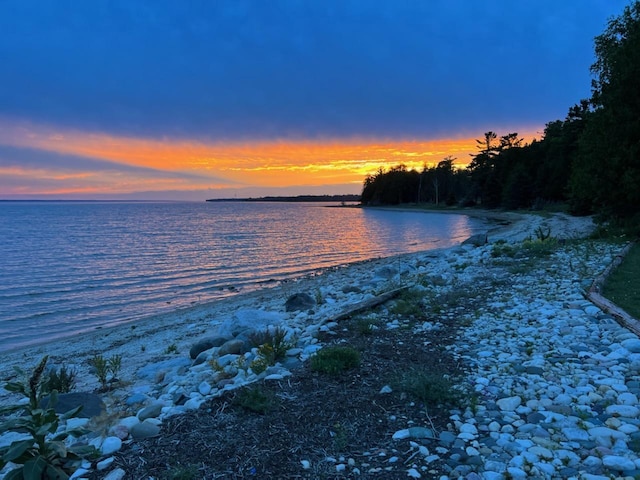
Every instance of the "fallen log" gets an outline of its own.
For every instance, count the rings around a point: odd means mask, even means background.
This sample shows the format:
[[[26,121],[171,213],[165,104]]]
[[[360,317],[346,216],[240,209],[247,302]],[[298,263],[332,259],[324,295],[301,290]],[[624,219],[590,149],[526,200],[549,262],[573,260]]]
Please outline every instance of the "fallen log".
[[[603,311],[609,314],[622,326],[640,336],[640,321],[631,316],[624,310],[606,298],[601,293],[605,282],[608,277],[622,262],[624,258],[634,244],[629,242],[606,269],[594,280],[585,297]]]
[[[384,293],[367,300],[348,306],[344,311],[333,318],[333,321],[338,322],[347,319],[354,315],[373,308],[386,302],[400,295],[403,291],[407,290],[410,286],[405,286]]]

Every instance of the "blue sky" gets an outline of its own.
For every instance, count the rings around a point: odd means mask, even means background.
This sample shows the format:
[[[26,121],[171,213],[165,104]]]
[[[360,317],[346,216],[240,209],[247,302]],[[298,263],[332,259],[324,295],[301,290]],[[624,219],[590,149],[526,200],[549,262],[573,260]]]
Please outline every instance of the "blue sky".
[[[54,168],[69,154],[68,166],[77,165],[81,151],[67,152],[30,139],[57,135],[61,138],[87,136],[157,142],[192,142],[208,145],[284,142],[405,142],[478,137],[486,130],[541,132],[546,122],[565,117],[569,107],[590,94],[589,67],[593,61],[593,38],[604,30],[607,19],[622,12],[627,0],[440,0],[160,1],[57,1],[3,0],[0,5],[0,148],[0,167],[13,176],[22,159],[43,150],[42,166]],[[212,161],[207,174],[221,185],[238,184]],[[108,157],[92,157],[92,162],[115,162],[114,169],[127,161]],[[206,176],[202,171],[181,171],[171,166],[170,174]],[[27,167],[33,168],[34,159],[22,170],[21,181],[28,182]],[[21,192],[42,193],[49,190],[29,189],[25,183]],[[10,186],[0,181],[0,195]],[[260,187],[254,179],[243,187]],[[15,149],[28,149],[19,156]]]

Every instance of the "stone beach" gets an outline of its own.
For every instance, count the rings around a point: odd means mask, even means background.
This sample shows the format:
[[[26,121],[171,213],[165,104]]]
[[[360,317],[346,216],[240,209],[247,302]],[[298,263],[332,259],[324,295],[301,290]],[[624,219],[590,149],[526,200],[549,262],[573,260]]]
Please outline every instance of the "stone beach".
[[[99,387],[94,376],[84,373],[87,359],[96,354],[123,356],[122,381],[103,397],[107,408],[89,441],[103,454],[97,465],[86,464],[73,477],[79,479],[97,469],[109,480],[124,478],[124,471],[113,467],[113,454],[128,443],[159,434],[164,419],[198,408],[209,399],[246,384],[283,380],[322,347],[316,334],[340,328],[334,319],[351,306],[370,299],[394,285],[414,285],[427,291],[455,293],[458,288],[476,288],[483,301],[477,311],[457,319],[462,325],[456,342],[447,349],[465,368],[464,388],[473,394],[472,406],[452,412],[447,430],[435,431],[427,425],[400,425],[390,434],[402,450],[412,450],[411,462],[392,462],[388,470],[372,471],[350,459],[336,459],[336,472],[350,478],[367,474],[374,478],[432,478],[435,464],[442,478],[491,479],[586,479],[632,478],[640,473],[640,339],[583,297],[593,279],[611,263],[623,246],[601,242],[567,242],[548,257],[514,258],[496,248],[497,239],[512,249],[521,249],[519,242],[541,228],[549,228],[554,237],[568,239],[583,237],[594,227],[589,220],[556,215],[550,218],[524,214],[514,225],[489,233],[489,245],[470,245],[361,263],[199,309],[136,325],[121,327],[74,341],[3,354],[2,380],[10,378],[9,367],[31,365],[47,352],[55,363],[78,368],[78,390],[92,391]],[[258,373],[252,368],[259,352],[251,339],[255,332],[279,328],[295,345],[287,351],[286,359]],[[285,308],[287,298],[306,293],[304,306]],[[89,424],[90,419],[71,419],[66,427]],[[439,326],[425,323],[414,334],[435,329]],[[7,391],[0,390],[2,403],[11,400]],[[308,459],[300,458],[301,473],[307,468]],[[4,435],[0,445],[16,439],[11,435]],[[390,321],[383,328],[398,328]],[[381,384],[381,395],[390,388]]]

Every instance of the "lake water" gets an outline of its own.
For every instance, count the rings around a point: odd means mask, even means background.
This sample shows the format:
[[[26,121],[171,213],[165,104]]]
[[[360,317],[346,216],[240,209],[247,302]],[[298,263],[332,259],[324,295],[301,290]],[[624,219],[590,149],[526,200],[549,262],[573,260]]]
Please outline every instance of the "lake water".
[[[451,246],[486,228],[486,223],[461,215],[390,211],[353,208],[331,208],[317,204],[241,202],[164,203],[75,202],[0,202],[0,351],[115,325],[275,284],[279,281],[362,260]]]

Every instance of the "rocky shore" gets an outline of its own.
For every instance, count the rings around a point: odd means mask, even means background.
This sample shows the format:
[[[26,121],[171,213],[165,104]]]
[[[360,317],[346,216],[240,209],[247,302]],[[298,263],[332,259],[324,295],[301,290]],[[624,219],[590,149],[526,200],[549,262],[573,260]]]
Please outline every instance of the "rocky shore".
[[[551,478],[602,479],[632,477],[640,473],[640,410],[637,405],[640,394],[640,340],[583,298],[584,289],[613,259],[623,246],[593,241],[567,241],[548,250],[544,242],[517,243],[547,226],[554,237],[572,239],[585,235],[593,227],[583,220],[559,216],[547,219],[529,216],[509,229],[491,233],[488,246],[468,246],[374,261],[339,269],[220,305],[95,335],[76,344],[48,346],[3,356],[2,380],[11,378],[5,367],[37,361],[38,355],[55,352],[53,360],[86,372],[86,360],[96,354],[125,356],[119,380],[102,399],[107,410],[93,419],[75,420],[72,426],[87,424],[96,432],[89,440],[103,455],[98,463],[84,465],[73,478],[125,478],[125,472],[114,463],[114,454],[126,445],[159,435],[164,421],[201,407],[206,402],[246,384],[284,381],[323,346],[321,339],[340,329],[334,318],[396,286],[409,286],[427,296],[464,294],[479,299],[473,311],[451,309],[441,314],[457,323],[456,339],[445,348],[464,367],[465,377],[460,388],[474,400],[451,413],[445,428],[399,422],[388,436],[399,452],[384,467],[352,458],[333,458],[336,478],[463,478],[472,479]],[[259,371],[260,350],[253,339],[258,331],[281,330],[290,344],[283,359]],[[411,326],[414,339],[438,330],[443,324],[427,321]],[[381,329],[392,331],[403,326],[383,306]],[[79,373],[78,388],[89,391],[97,389],[95,376]],[[305,292],[308,305],[286,309],[286,299]],[[299,458],[300,478],[310,478],[313,459]],[[379,385],[381,395],[394,394],[389,385]],[[7,391],[0,391],[3,403],[10,400]],[[6,434],[0,443],[14,440]]]

